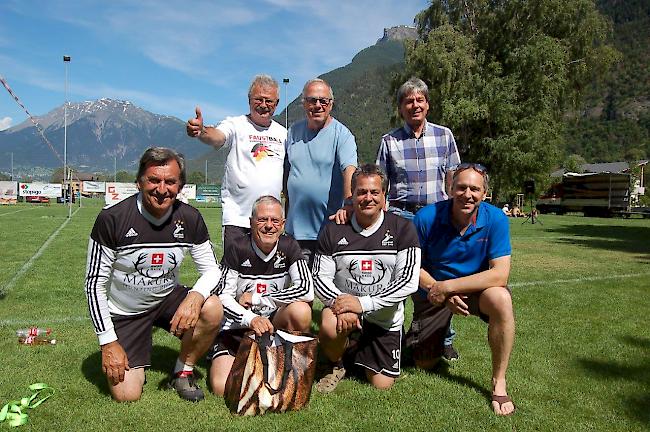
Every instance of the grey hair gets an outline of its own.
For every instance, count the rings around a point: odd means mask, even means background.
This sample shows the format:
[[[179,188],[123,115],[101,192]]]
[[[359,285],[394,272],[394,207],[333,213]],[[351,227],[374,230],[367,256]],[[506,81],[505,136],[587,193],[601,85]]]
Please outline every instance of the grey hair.
[[[183,155],[169,148],[159,147],[149,147],[143,154],[139,162],[139,167],[136,178],[138,182],[143,179],[146,169],[150,166],[160,166],[167,165],[169,161],[175,160],[178,164],[180,168],[180,189],[186,184],[186,167]]]
[[[326,85],[329,90],[329,97],[333,102],[334,98],[334,97],[332,89],[330,85],[324,80],[320,78],[315,78],[308,80],[303,87],[303,90],[301,95],[301,99],[304,103],[305,94],[307,89],[310,85],[317,83],[320,83]]]
[[[255,219],[257,216],[257,209],[259,205],[266,204],[276,204],[280,206],[283,219],[284,217],[284,208],[280,200],[275,197],[271,195],[263,195],[256,199],[253,204],[252,209],[251,218]]]
[[[278,82],[272,77],[266,74],[257,74],[253,79],[249,88],[248,95],[249,99],[251,97],[254,86],[267,87],[271,87],[277,90],[279,86]]]
[[[388,180],[387,176],[380,166],[375,164],[364,164],[356,169],[352,176],[351,183],[353,193],[356,188],[358,176],[362,176],[366,177],[376,175],[380,177],[381,183],[382,192],[387,193],[388,185]]]
[[[399,88],[397,92],[397,97],[398,105],[400,105],[405,97],[413,93],[418,93],[423,95],[428,103],[429,101],[429,92],[427,84],[419,78],[415,77],[411,77],[411,78],[402,84]]]

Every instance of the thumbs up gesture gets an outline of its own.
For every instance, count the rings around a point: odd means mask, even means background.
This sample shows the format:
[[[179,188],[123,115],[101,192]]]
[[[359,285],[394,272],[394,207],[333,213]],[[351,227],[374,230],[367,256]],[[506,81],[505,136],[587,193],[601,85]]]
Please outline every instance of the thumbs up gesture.
[[[201,109],[197,106],[195,110],[196,117],[188,120],[186,127],[187,135],[191,137],[198,137],[203,130],[204,125],[203,124],[203,119]]]

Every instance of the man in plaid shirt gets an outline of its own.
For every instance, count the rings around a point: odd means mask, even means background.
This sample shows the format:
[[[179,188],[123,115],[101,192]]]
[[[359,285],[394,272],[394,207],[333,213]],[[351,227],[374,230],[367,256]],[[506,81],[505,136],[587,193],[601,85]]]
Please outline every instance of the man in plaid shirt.
[[[460,158],[453,134],[450,129],[428,122],[426,118],[429,107],[429,95],[427,86],[420,78],[412,77],[399,87],[397,94],[400,115],[404,121],[404,125],[385,134],[382,138],[376,162],[386,173],[390,184],[388,195],[390,212],[411,220],[420,208],[448,198],[447,191],[454,167],[460,164]],[[450,326],[445,343],[443,355],[447,360],[458,360],[458,354],[451,344],[456,333]]]

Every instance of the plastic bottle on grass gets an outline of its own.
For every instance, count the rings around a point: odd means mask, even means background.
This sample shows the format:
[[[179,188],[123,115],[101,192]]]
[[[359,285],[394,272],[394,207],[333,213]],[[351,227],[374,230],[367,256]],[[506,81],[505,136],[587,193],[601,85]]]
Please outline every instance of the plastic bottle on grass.
[[[46,336],[22,336],[18,338],[18,343],[22,345],[54,345],[57,343],[57,339]]]
[[[28,328],[19,329],[15,332],[17,337],[40,336],[49,336],[52,332],[52,330],[48,328],[47,329],[43,328],[33,327]]]

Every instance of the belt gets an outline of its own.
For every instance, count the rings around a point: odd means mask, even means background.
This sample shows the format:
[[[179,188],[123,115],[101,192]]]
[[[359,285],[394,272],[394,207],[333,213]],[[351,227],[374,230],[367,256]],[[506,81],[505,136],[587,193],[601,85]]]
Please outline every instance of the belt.
[[[422,208],[426,206],[426,204],[419,204],[400,201],[392,201],[394,202],[389,202],[389,206],[397,208],[408,211],[412,213],[415,213]]]

